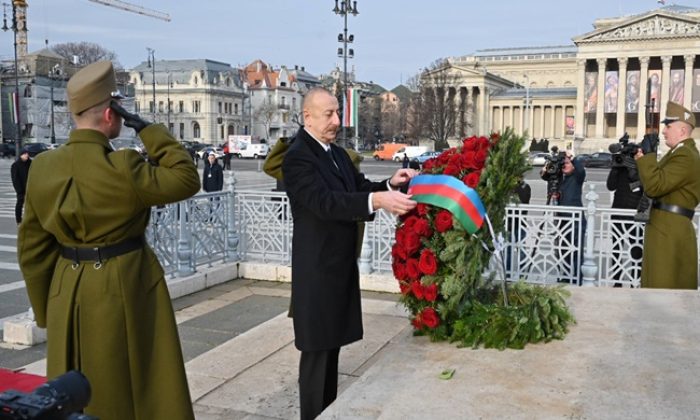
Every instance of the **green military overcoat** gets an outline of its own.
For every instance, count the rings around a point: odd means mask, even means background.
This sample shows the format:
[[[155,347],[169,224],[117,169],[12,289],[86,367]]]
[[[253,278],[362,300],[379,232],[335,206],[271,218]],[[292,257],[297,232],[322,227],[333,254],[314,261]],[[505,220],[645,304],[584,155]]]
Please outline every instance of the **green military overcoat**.
[[[142,130],[140,136],[154,164],[148,163],[134,150],[113,151],[106,137],[98,131],[83,129],[73,131],[66,145],[37,156],[32,165],[28,183],[25,216],[18,233],[18,259],[38,326],[47,328],[47,376],[51,378],[75,368],[86,374],[92,388],[92,399],[85,412],[105,420],[194,419],[174,315],[162,268],[149,246],[105,260],[100,267],[91,262],[76,264],[60,255],[60,246],[92,247],[109,245],[143,235],[148,223],[151,207],[187,199],[199,190],[198,174],[187,151],[173,139],[164,126],[152,124]]]
[[[642,287],[653,288],[697,289],[698,285],[697,274],[698,256],[695,230],[690,219],[684,216],[658,209],[652,209],[650,221],[646,224],[644,240],[644,254],[642,268]],[[682,141],[657,163],[655,154],[648,154],[637,160],[638,171],[645,191],[647,195],[662,203],[675,205],[694,210],[700,201],[700,157],[694,140],[689,138]]]

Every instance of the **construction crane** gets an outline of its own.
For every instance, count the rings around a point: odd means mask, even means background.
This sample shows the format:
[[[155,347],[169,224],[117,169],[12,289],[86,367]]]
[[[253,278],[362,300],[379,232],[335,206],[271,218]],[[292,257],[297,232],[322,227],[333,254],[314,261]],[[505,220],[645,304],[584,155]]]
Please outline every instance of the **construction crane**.
[[[133,4],[119,0],[89,0],[89,1],[100,4],[143,15],[163,20],[168,22],[172,21],[169,14],[157,11]]]

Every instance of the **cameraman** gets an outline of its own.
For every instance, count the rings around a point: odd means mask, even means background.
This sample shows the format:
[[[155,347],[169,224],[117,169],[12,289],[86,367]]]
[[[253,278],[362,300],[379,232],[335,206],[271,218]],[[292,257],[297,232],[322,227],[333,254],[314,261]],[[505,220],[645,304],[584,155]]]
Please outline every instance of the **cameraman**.
[[[662,132],[666,144],[671,150],[657,163],[656,144],[651,137],[646,137],[642,144],[645,154],[640,149],[635,156],[641,181],[646,194],[654,199],[649,221],[645,226],[644,249],[644,257],[642,265],[642,287],[653,288],[697,289],[697,243],[695,231],[692,222],[696,207],[700,201],[700,156],[694,140],[690,136],[696,124],[695,115],[679,104],[669,101],[667,105],[666,118],[661,122],[665,125]]]
[[[562,152],[562,156],[561,171],[548,170],[546,164],[540,174],[543,180],[550,182],[559,180],[559,186],[558,191],[554,192],[558,197],[557,205],[562,206],[583,207],[582,198],[582,187],[586,177],[586,173],[582,159],[574,158],[568,153]],[[577,283],[580,283],[580,273],[579,266],[581,262],[578,249],[574,249],[570,252],[566,253],[562,256],[565,273],[570,273]],[[578,232],[579,228],[576,222],[572,224],[571,229],[566,229],[566,220],[560,220],[561,229],[571,233],[560,238],[565,242],[573,246],[577,244],[579,240]],[[581,236],[585,237],[586,221],[585,216],[582,215],[582,219]],[[570,212],[557,213],[557,216],[566,218],[570,216]]]
[[[607,189],[614,192],[612,208],[623,209],[637,209],[642,195],[642,189],[638,188],[633,191],[630,184],[638,180],[624,164],[613,161],[613,165],[608,175],[606,183]],[[613,243],[612,254],[612,261],[618,263],[612,274],[612,279],[619,280],[623,273],[623,267],[627,264],[622,264],[625,253],[623,249],[625,233],[629,235],[631,243],[637,243],[642,236],[642,229],[640,224],[634,222],[633,216],[615,214],[611,216],[612,222],[612,239]],[[633,268],[632,272],[636,274],[639,272],[642,255],[640,248],[636,245],[631,252]],[[622,287],[622,283],[615,283],[613,287]]]

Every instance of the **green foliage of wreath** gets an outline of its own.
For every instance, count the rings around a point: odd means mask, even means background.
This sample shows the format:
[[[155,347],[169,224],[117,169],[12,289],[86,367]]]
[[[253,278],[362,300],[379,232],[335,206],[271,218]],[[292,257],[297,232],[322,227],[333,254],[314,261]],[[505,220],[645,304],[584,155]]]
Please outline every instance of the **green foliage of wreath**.
[[[444,210],[428,205],[420,204],[415,210],[400,219],[396,232],[396,242],[392,249],[393,271],[402,292],[401,301],[410,312],[415,334],[428,335],[434,341],[449,340],[463,346],[495,348],[522,348],[527,344],[564,338],[570,325],[575,321],[566,304],[567,291],[561,288],[517,283],[507,288],[508,305],[503,298],[503,290],[492,277],[486,280],[481,276],[492,255],[481,245],[486,244],[493,249],[493,241],[489,231],[485,226],[472,236]],[[509,129],[502,135],[466,138],[460,147],[450,149],[425,163],[421,173],[453,175],[477,191],[493,225],[495,234],[504,232],[505,210],[508,203],[514,200],[514,190],[521,177],[529,168],[523,153],[525,139]]]

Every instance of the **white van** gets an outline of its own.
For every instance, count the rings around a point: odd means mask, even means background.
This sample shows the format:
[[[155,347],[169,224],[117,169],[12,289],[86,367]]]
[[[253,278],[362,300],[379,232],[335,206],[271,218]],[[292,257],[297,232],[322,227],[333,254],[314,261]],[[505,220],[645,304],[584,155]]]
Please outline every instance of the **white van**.
[[[410,159],[417,157],[429,150],[426,146],[407,146],[401,148],[394,153],[392,157],[392,160],[399,162],[403,160],[404,154]]]
[[[266,158],[269,149],[267,144],[255,144],[241,143],[239,149],[237,153],[237,157],[242,158],[252,158],[256,159],[260,158],[262,159]]]

